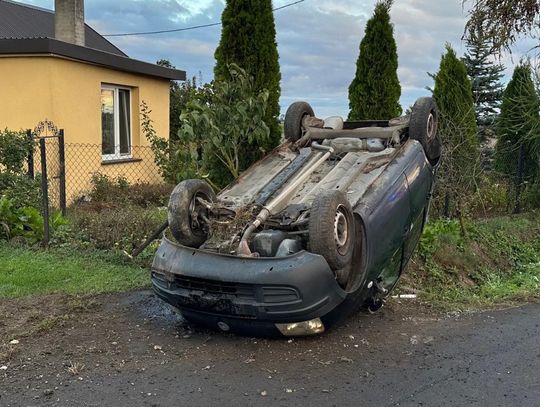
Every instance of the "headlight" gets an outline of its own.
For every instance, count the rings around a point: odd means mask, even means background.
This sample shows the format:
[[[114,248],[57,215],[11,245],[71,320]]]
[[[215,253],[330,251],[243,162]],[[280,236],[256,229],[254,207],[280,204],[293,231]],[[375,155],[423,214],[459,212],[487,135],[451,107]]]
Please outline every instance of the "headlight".
[[[295,336],[312,335],[321,333],[325,331],[325,328],[320,318],[316,318],[311,320],[293,323],[280,323],[274,324],[282,334],[286,336]]]

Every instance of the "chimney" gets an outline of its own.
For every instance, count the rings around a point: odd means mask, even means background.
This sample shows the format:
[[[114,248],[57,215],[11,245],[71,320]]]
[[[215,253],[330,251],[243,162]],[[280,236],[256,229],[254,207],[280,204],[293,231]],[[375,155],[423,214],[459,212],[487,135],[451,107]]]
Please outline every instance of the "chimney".
[[[85,46],[85,35],[84,12],[84,0],[55,0],[55,39],[81,46]]]

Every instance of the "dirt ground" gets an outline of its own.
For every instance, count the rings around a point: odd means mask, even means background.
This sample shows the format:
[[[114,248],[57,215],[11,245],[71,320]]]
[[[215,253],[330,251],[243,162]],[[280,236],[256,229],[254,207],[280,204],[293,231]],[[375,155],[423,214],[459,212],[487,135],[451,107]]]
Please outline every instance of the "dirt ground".
[[[294,405],[450,405],[540,405],[540,306],[536,305],[469,315],[435,314],[411,300],[394,300],[377,315],[359,314],[327,333],[317,337],[294,339],[267,339],[240,337],[188,326],[181,317],[147,291],[83,298],[59,296],[0,301],[0,406],[63,406]]]

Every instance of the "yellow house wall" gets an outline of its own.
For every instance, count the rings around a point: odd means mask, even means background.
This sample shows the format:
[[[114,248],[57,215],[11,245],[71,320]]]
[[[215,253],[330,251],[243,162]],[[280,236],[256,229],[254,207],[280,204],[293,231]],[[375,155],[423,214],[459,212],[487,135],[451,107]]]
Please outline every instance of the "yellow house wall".
[[[53,121],[58,127],[64,129],[66,148],[66,185],[68,198],[73,198],[87,191],[90,187],[89,181],[92,173],[99,172],[113,177],[123,176],[131,182],[161,182],[145,137],[141,135],[139,108],[141,101],[145,100],[152,111],[151,115],[156,133],[163,137],[169,137],[169,81],[140,75],[122,72],[98,66],[53,56],[1,56],[0,61],[0,128],[19,129],[33,129],[39,121],[46,119]],[[101,158],[101,84],[117,85],[132,88],[132,134],[133,158],[139,158],[143,161],[118,164],[103,165]]]

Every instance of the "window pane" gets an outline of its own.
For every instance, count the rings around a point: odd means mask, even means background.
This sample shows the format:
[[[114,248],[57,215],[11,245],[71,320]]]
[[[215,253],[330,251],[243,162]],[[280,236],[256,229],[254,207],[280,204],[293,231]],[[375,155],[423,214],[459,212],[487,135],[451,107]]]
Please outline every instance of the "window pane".
[[[120,154],[130,154],[130,119],[130,94],[129,90],[119,89],[119,132]]]
[[[115,154],[114,141],[114,91],[110,89],[101,89],[101,97],[102,143],[102,154]]]

